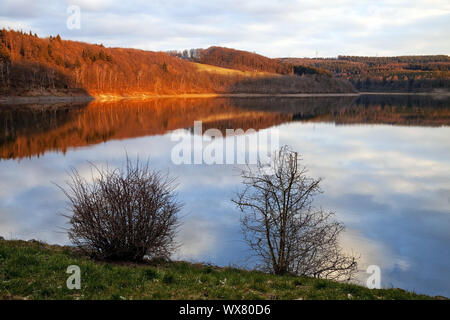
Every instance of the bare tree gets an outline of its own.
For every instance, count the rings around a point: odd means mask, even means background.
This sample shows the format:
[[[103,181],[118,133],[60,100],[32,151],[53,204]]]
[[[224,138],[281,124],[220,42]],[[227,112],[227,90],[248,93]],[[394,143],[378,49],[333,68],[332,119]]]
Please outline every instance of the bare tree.
[[[248,167],[242,171],[244,189],[232,200],[242,212],[241,223],[245,239],[251,248],[261,260],[263,269],[276,274],[293,273],[298,275],[339,280],[350,280],[357,270],[356,257],[346,255],[342,250],[339,244],[339,236],[344,229],[344,225],[333,218],[335,213],[313,208],[312,203],[314,196],[320,192],[319,184],[321,180],[308,177],[306,168],[301,166],[299,155],[288,147],[284,146],[273,155],[271,173],[267,172],[267,167],[260,163],[254,168]]]
[[[168,259],[175,248],[175,237],[178,224],[178,213],[181,207],[176,198],[174,179],[158,171],[150,171],[148,161],[142,165],[138,160],[133,164],[127,157],[126,166],[120,169],[100,168],[92,164],[92,181],[88,181],[73,168],[67,189],[61,188],[68,198],[71,212],[69,236],[72,242],[86,252],[98,258],[139,261],[146,255],[153,257],[163,257]]]

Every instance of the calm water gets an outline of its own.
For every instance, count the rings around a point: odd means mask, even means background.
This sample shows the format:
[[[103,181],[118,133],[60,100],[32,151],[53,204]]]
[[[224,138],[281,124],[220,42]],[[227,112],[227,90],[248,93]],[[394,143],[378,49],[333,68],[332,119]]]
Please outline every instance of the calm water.
[[[179,177],[179,196],[185,204],[183,224],[178,238],[182,245],[175,258],[225,265],[251,266],[246,245],[242,241],[239,225],[239,213],[229,201],[241,182],[234,165],[174,165],[171,160],[171,151],[176,142],[171,141],[171,131],[182,128],[191,135],[194,120],[203,120],[204,129],[217,128],[224,132],[228,128],[256,129],[260,133],[275,128],[279,131],[280,145],[289,144],[301,153],[311,175],[324,178],[322,195],[316,199],[316,205],[336,212],[347,228],[343,241],[344,248],[361,254],[360,269],[364,270],[370,264],[380,265],[382,272],[382,286],[399,287],[422,293],[450,296],[450,101],[423,97],[376,97],[353,98],[269,99],[163,99],[151,101],[52,105],[0,106],[0,235],[6,238],[37,239],[52,243],[69,243],[62,228],[67,227],[66,220],[59,214],[65,212],[65,198],[53,183],[64,184],[68,169],[74,167],[83,174],[90,175],[88,161],[120,167],[126,150],[130,157],[150,158],[154,168],[166,170]],[[360,278],[363,282],[366,276],[361,272]]]

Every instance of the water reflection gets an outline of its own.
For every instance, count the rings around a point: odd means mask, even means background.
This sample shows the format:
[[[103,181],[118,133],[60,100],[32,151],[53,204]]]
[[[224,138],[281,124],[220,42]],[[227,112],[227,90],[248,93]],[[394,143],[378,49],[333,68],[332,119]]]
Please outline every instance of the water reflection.
[[[448,252],[450,241],[450,131],[449,122],[450,108],[448,100],[432,100],[420,97],[401,98],[397,97],[362,97],[358,99],[266,99],[158,100],[147,102],[92,103],[88,105],[44,106],[23,106],[17,111],[7,107],[1,109],[0,176],[0,234],[6,238],[39,239],[54,243],[66,243],[65,219],[57,214],[64,211],[65,198],[52,183],[64,184],[67,169],[74,166],[83,174],[90,175],[87,160],[117,166],[122,163],[125,149],[130,156],[150,157],[155,168],[168,169],[179,178],[181,200],[186,203],[184,223],[179,239],[183,246],[176,257],[220,264],[251,264],[245,244],[240,239],[239,214],[229,201],[240,182],[236,169],[229,165],[173,165],[170,159],[171,149],[175,143],[170,140],[169,132],[174,129],[191,127],[194,120],[204,120],[204,127],[257,129],[263,132],[274,125],[279,129],[281,144],[289,144],[302,153],[305,164],[310,168],[310,175],[324,177],[324,193],[316,201],[324,208],[334,210],[348,228],[343,242],[347,248],[361,253],[361,269],[372,263],[382,267],[382,285],[406,288],[417,292],[450,296],[450,258]]]
[[[358,98],[351,97],[329,98],[230,98],[204,99],[157,99],[144,101],[134,100],[124,100],[116,102],[97,102],[45,105],[0,106],[0,159],[14,159],[41,155],[48,151],[60,151],[65,153],[68,148],[87,146],[115,139],[121,139],[163,134],[176,129],[190,127],[195,120],[203,120],[203,129],[218,128],[224,132],[228,128],[252,128],[257,130],[292,121],[311,122],[332,122],[338,124],[383,124],[433,126],[449,125],[450,121],[450,104],[448,99],[441,100],[420,96],[411,96],[405,97],[397,96],[383,97],[362,96]]]

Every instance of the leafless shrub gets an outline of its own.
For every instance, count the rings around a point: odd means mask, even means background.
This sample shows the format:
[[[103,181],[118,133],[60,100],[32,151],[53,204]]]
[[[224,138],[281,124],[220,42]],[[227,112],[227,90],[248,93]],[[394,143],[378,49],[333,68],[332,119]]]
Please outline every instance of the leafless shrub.
[[[138,160],[134,164],[127,158],[125,167],[120,169],[100,168],[91,164],[92,182],[83,177],[74,168],[70,175],[70,179],[67,183],[68,189],[61,188],[69,200],[70,209],[73,214],[68,216],[71,226],[69,232],[69,237],[73,243],[86,252],[98,258],[137,261],[142,260],[144,256],[168,258],[175,248],[175,237],[178,224],[178,214],[181,207],[176,198],[174,179],[165,174],[150,169],[148,161],[142,164]]]
[[[312,203],[313,197],[320,192],[319,184],[322,179],[314,179],[307,176],[307,169],[299,165],[300,159],[297,153],[284,146],[274,155],[272,164],[273,174],[268,174],[267,167],[259,163],[254,170],[249,167],[242,171],[244,189],[232,200],[243,213],[241,220],[243,233],[247,242],[251,248],[261,260],[263,269],[277,274],[292,273],[304,276],[341,280],[350,280],[357,270],[356,257],[344,254],[339,244],[339,236],[344,229],[344,225],[333,218],[335,213],[313,208]]]

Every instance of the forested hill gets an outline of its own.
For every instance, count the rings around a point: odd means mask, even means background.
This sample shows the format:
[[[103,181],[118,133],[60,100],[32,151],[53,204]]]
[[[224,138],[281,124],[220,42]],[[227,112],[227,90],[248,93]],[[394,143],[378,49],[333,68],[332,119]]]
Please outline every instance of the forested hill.
[[[315,70],[324,70],[337,77],[349,80],[360,91],[417,91],[450,90],[450,57],[446,55],[428,55],[426,56],[408,56],[384,57],[339,56],[336,58],[319,58],[315,59],[307,58],[283,58],[278,60],[282,62],[294,65],[294,68],[301,66],[302,71],[306,66],[306,74],[308,69]]]
[[[211,47],[207,49],[193,49],[182,52],[171,51],[167,53],[118,48],[107,48],[100,44],[90,44],[81,42],[62,40],[60,36],[45,38],[40,38],[35,34],[2,29],[0,33],[0,95],[65,95],[69,94],[114,95],[216,93],[338,93],[360,91],[386,91],[397,92],[448,91],[450,87],[450,57],[445,55],[425,56],[371,57],[340,56],[333,59],[289,58],[273,59],[245,51],[219,47]],[[226,68],[234,72],[224,72],[219,68]]]
[[[255,53],[222,47],[213,46],[206,49],[192,49],[181,52],[177,51],[169,51],[168,54],[197,62],[221,67],[246,71],[264,72],[282,74],[293,74],[293,66],[278,60],[269,58]]]
[[[195,67],[185,61],[169,56],[164,53],[145,51],[132,49],[106,48],[102,45],[62,40],[59,36],[46,38],[40,38],[36,35],[14,31],[0,30],[0,61],[2,61],[1,77],[2,91],[8,93],[19,93],[26,90],[39,92],[47,90],[75,89],[79,88],[91,94],[104,93],[120,93],[138,91],[144,91],[165,93],[188,92],[206,90],[208,81],[199,80],[195,82]]]
[[[217,67],[207,67],[166,53],[120,48],[107,48],[100,44],[90,44],[72,41],[62,40],[60,36],[45,38],[40,38],[35,34],[2,29],[0,33],[0,95],[61,95],[88,94],[96,96],[101,95],[138,95],[145,94],[164,95],[198,93],[336,93],[354,92],[354,88],[349,82],[315,74],[304,78],[293,75],[281,75],[276,73],[288,73],[283,68],[284,64],[278,61],[249,53],[241,52],[241,59],[244,63],[239,69],[227,74]],[[224,53],[236,51],[225,50],[222,56],[206,52],[201,61],[213,62],[216,58],[222,61],[229,61],[229,56]],[[229,67],[239,67],[234,61]],[[232,62],[238,58],[233,54]]]

